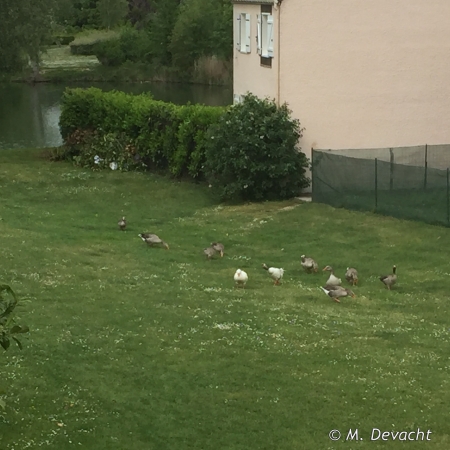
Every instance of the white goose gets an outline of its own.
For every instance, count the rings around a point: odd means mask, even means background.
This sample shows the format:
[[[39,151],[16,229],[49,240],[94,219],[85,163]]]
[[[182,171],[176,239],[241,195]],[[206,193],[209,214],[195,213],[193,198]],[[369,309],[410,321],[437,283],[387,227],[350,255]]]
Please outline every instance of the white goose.
[[[323,270],[324,271],[329,271],[330,273],[330,275],[326,283],[326,285],[333,286],[337,286],[341,285],[341,279],[335,276],[333,268],[331,266],[327,265]]]
[[[248,280],[248,276],[246,272],[240,269],[239,269],[235,272],[234,276],[234,280],[236,284],[236,287],[240,287],[244,288]]]
[[[284,273],[284,269],[282,268],[277,268],[271,267],[269,268],[266,264],[262,264],[263,268],[268,271],[269,275],[274,279],[274,283],[275,285],[279,285],[281,280],[283,277]]]

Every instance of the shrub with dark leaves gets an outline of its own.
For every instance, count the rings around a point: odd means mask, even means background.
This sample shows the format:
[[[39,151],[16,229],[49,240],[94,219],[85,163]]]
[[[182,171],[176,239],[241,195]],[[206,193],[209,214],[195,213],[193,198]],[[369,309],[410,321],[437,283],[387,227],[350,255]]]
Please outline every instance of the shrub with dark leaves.
[[[205,171],[207,179],[223,200],[248,200],[255,201],[292,198],[309,186],[310,181],[305,175],[309,162],[298,146],[302,133],[299,121],[290,117],[291,113],[286,104],[279,106],[267,99],[262,100],[251,94],[247,94],[242,102],[229,109],[220,119],[218,123],[210,127],[207,134]]]

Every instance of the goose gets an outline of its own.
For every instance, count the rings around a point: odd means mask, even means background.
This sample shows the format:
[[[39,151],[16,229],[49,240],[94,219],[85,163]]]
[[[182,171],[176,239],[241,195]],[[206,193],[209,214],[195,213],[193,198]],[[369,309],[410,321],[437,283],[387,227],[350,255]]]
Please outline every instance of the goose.
[[[219,251],[222,258],[224,254],[224,245],[221,243],[217,242],[213,242],[212,244],[211,242],[211,246],[214,250]]]
[[[390,291],[391,289],[391,287],[396,283],[397,279],[396,269],[396,265],[394,265],[392,270],[392,274],[388,275],[384,275],[379,277],[380,281],[382,281]]]
[[[332,267],[327,265],[323,270],[324,271],[329,271],[330,273],[330,275],[326,283],[328,285],[332,285],[334,286],[341,285],[341,279],[336,277],[334,274],[334,271]]]
[[[280,268],[269,267],[265,264],[261,264],[263,268],[268,271],[269,275],[274,279],[274,283],[275,285],[279,285],[281,280],[283,277],[284,273],[284,269]]]
[[[354,299],[356,297],[354,293],[350,290],[339,286],[326,286],[325,288],[321,287],[324,293],[337,302],[340,303],[340,302],[339,298],[343,297],[350,296]]]
[[[208,247],[203,250],[205,251],[203,251],[207,259],[209,260],[215,255],[216,251],[213,247]]]
[[[345,275],[346,280],[354,286],[355,285],[358,283],[358,273],[356,269],[352,268],[347,268]]]
[[[238,268],[234,275],[234,280],[236,284],[236,287],[240,287],[244,288],[248,280],[248,276],[246,272]]]
[[[304,269],[309,273],[311,273],[311,271],[317,272],[318,270],[318,264],[311,258],[304,255],[302,255],[301,258],[301,264]]]
[[[126,225],[126,221],[125,217],[121,217],[123,218],[118,222],[119,229],[123,231],[125,230],[127,223]]]
[[[145,242],[151,246],[159,244],[161,244],[167,249],[169,249],[169,245],[161,239],[155,234],[149,233],[142,233],[138,236]]]

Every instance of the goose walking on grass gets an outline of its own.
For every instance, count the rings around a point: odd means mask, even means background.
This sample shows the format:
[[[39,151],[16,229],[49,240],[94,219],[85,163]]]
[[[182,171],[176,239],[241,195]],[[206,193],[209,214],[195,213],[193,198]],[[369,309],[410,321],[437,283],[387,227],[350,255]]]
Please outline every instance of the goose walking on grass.
[[[318,271],[318,265],[315,260],[311,258],[304,255],[302,255],[301,258],[301,265],[305,270],[307,273],[316,272]]]
[[[125,217],[121,217],[123,218],[118,222],[119,229],[123,231],[125,230],[127,224],[126,221]]]
[[[341,279],[335,276],[334,271],[334,270],[331,266],[327,265],[323,270],[324,271],[329,271],[330,273],[330,275],[326,283],[327,285],[334,286],[340,286],[341,284]]]
[[[263,268],[268,271],[269,275],[274,279],[274,283],[275,285],[279,285],[284,274],[284,269],[280,268],[269,267],[265,264],[261,264]]]
[[[169,245],[161,239],[155,234],[149,233],[142,233],[138,235],[140,236],[139,237],[150,246],[161,244],[168,250],[169,249]]]
[[[222,243],[218,242],[213,242],[212,244],[211,242],[211,247],[216,251],[220,253],[221,257],[223,257],[224,253],[224,245]]]
[[[340,302],[339,298],[343,297],[350,296],[354,299],[356,297],[354,293],[350,290],[342,287],[340,286],[326,286],[324,287],[326,288],[322,287],[321,288],[325,294],[329,296],[330,298],[339,303],[341,303]]]
[[[358,283],[358,273],[356,269],[352,268],[347,268],[345,275],[346,280],[354,286],[355,285]]]
[[[389,290],[391,290],[391,287],[396,283],[397,279],[396,269],[396,265],[394,265],[392,270],[392,274],[388,275],[384,275],[379,277],[380,281],[382,281]]]
[[[208,260],[209,260],[215,255],[216,251],[213,247],[208,247],[204,249],[203,252]]]
[[[235,286],[245,288],[245,286],[248,280],[248,276],[246,272],[240,269],[239,269],[235,272],[234,276]]]

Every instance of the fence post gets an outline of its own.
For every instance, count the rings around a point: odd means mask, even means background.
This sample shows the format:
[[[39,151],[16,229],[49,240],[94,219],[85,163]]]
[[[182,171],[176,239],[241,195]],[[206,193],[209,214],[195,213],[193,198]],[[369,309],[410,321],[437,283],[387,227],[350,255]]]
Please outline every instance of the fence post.
[[[378,186],[378,182],[377,177],[378,179],[377,168],[377,158],[375,158],[375,211],[377,210],[378,196],[377,190]]]
[[[424,178],[424,190],[426,190],[427,186],[427,169],[428,163],[427,159],[428,147],[426,143],[425,148],[425,161]]]
[[[394,178],[394,157],[393,148],[390,148],[390,188],[391,192],[393,190]]]
[[[446,195],[447,201],[447,226],[450,226],[450,185],[450,179],[449,168],[447,168],[447,191],[447,197]]]
[[[311,149],[311,198],[313,202],[314,200],[314,165],[315,167],[314,160],[314,150],[312,146]]]

